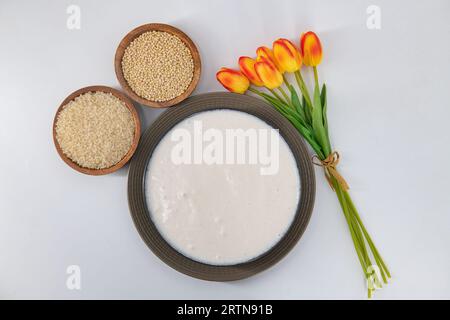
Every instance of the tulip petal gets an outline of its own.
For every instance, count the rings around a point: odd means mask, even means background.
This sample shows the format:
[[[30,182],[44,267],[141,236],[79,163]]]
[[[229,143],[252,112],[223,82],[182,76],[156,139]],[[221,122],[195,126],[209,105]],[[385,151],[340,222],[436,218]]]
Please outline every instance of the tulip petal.
[[[241,72],[249,79],[251,83],[257,86],[263,86],[264,84],[256,73],[254,66],[256,62],[255,60],[249,57],[244,56],[239,58],[239,64]]]
[[[256,51],[257,57],[257,59],[255,60],[259,61],[262,59],[260,58],[265,58],[275,66],[280,71],[278,72],[284,73],[284,71],[277,63],[274,57],[273,53],[271,49],[265,46],[260,46],[262,47],[258,47]]]
[[[303,58],[303,63],[308,66],[316,66],[320,64],[322,59],[322,47],[319,39],[315,33],[311,31],[302,34],[300,42],[301,53]]]
[[[246,92],[249,88],[250,84],[249,80],[239,71],[227,68],[221,68],[216,74],[217,79],[225,88],[231,92],[242,94]]]
[[[294,72],[300,69],[302,61],[301,56],[299,52],[292,42],[286,39],[279,39],[274,42],[273,47],[273,52],[274,58],[278,66],[283,70],[287,72]]]
[[[283,76],[271,61],[264,57],[261,57],[260,60],[255,63],[255,70],[259,77],[267,88],[272,89],[278,88],[283,82]]]

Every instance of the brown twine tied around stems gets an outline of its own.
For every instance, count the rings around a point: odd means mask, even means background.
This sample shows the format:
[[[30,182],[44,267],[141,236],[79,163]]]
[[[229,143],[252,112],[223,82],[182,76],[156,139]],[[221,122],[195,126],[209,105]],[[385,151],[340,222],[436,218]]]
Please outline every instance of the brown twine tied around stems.
[[[316,155],[313,156],[312,159],[313,164],[319,166],[323,167],[325,172],[325,176],[331,188],[334,190],[334,188],[331,180],[331,176],[335,178],[340,185],[344,190],[348,190],[349,186],[345,180],[339,173],[336,168],[336,167],[339,162],[340,157],[338,152],[334,151],[327,156],[323,161]]]

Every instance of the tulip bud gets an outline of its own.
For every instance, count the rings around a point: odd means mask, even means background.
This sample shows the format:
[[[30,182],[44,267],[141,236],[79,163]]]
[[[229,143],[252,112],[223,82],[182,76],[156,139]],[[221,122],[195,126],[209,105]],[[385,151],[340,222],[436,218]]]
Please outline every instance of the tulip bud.
[[[263,86],[264,84],[256,73],[254,66],[256,62],[255,60],[249,57],[244,56],[239,58],[239,64],[241,72],[249,79],[251,83],[257,86]]]
[[[289,72],[294,72],[300,69],[302,61],[301,57],[299,52],[292,42],[286,39],[277,39],[273,44],[273,52],[274,58],[278,66],[283,70]]]
[[[280,87],[283,82],[283,76],[277,68],[271,61],[264,57],[261,57],[260,60],[255,63],[255,70],[257,74],[263,83],[266,88],[270,89],[274,89]]]
[[[260,61],[263,58],[267,59],[270,62],[275,66],[276,66],[278,70],[282,73],[284,73],[284,72],[277,63],[275,59],[272,51],[270,48],[263,46],[259,47],[258,47],[256,51],[257,57],[256,61]]]
[[[225,88],[231,92],[242,94],[246,92],[250,85],[248,78],[244,76],[241,72],[231,69],[227,68],[221,68],[216,74],[217,79]]]
[[[322,47],[319,39],[314,32],[310,31],[302,34],[300,41],[300,46],[301,52],[303,59],[303,63],[308,66],[312,66],[314,67],[320,64],[322,59]]]

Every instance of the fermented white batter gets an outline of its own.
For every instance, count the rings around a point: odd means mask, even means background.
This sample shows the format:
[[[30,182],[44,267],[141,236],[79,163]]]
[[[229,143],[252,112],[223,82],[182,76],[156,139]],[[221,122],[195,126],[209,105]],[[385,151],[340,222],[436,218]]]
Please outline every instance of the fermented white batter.
[[[262,254],[275,245],[288,229],[294,218],[299,199],[300,187],[299,173],[292,153],[284,139],[266,123],[258,118],[243,112],[223,109],[198,113],[180,122],[161,140],[151,157],[146,175],[146,191],[147,203],[151,217],[161,234],[169,244],[181,253],[197,261],[217,265],[229,265],[248,261]],[[216,139],[222,132],[224,151],[226,140],[226,130],[234,129],[255,130],[258,134],[268,132],[266,143],[270,151],[271,135],[277,138],[278,146],[273,144],[278,150],[276,161],[279,161],[276,173],[262,174],[262,167],[268,167],[267,162],[262,165],[259,161],[249,165],[248,160],[243,164],[227,164],[225,153],[221,164],[217,157],[215,163],[211,165],[205,153],[212,142],[211,134],[208,141],[203,141],[201,150],[198,143],[195,147],[194,137],[198,132],[200,123],[204,139],[211,132],[210,128],[216,129]],[[180,133],[185,134],[189,133],[191,137],[191,164],[178,164],[181,158],[173,157],[174,150],[180,150]],[[262,135],[257,135],[260,144]],[[197,151],[197,160],[193,157]]]

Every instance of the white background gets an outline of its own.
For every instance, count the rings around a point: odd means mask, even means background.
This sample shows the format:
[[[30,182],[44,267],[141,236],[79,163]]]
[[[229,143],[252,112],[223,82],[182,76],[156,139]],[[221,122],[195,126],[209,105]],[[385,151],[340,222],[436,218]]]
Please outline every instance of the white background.
[[[108,176],[92,177],[73,172],[57,155],[51,137],[52,120],[57,107],[68,94],[81,87],[97,84],[118,87],[113,67],[114,50],[124,35],[136,26],[151,22],[169,23],[184,30],[198,46],[202,57],[203,73],[196,93],[223,90],[215,79],[215,71],[222,66],[235,66],[239,55],[253,55],[255,48],[283,36],[297,42],[301,32],[312,29],[320,35],[324,50],[324,60],[319,69],[320,77],[328,83],[330,129],[334,146],[343,156],[340,168],[351,186],[351,192],[367,226],[393,274],[391,284],[375,294],[375,299],[422,298],[450,298],[450,204],[449,182],[450,136],[448,124],[450,116],[450,44],[450,2],[446,1],[241,1],[148,1],[73,1],[1,1],[0,10],[0,298],[224,298],[241,299],[287,298],[299,299],[322,298],[364,299],[366,295],[364,279],[338,202],[318,169],[316,205],[309,226],[300,242],[288,256],[273,268],[247,280],[230,283],[211,283],[190,278],[174,271],[157,259],[140,239],[128,211],[126,187],[128,167]],[[66,267],[79,264],[82,274],[82,290],[69,291],[66,287]],[[71,3],[81,7],[81,30],[70,30],[66,28],[67,8]],[[381,8],[381,30],[368,30],[366,8],[373,3]],[[161,112],[139,106],[145,130]]]

